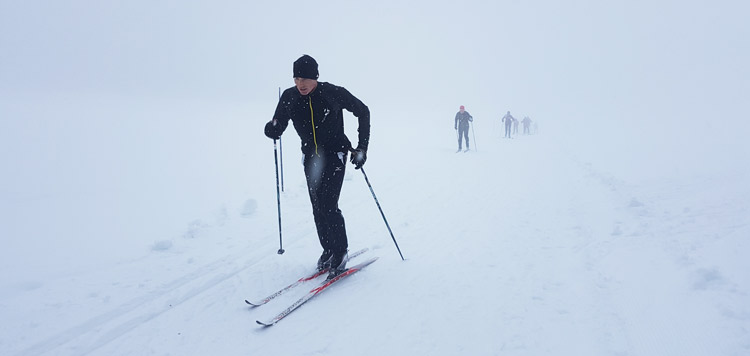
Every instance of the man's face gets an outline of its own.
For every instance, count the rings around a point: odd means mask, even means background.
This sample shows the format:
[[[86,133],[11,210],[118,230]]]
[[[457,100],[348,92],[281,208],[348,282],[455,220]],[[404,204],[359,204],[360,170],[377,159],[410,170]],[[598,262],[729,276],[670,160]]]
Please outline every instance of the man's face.
[[[460,109],[461,114],[462,113],[466,110],[462,107]]]
[[[295,85],[301,95],[307,95],[315,89],[317,85],[317,80],[313,79],[295,77],[294,79]]]

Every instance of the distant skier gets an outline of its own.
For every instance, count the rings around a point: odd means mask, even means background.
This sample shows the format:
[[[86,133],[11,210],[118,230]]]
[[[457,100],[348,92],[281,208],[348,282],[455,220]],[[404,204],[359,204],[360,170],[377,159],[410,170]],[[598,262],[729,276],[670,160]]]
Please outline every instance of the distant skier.
[[[370,112],[366,105],[344,88],[325,82],[318,82],[318,64],[311,56],[304,55],[293,63],[293,74],[295,86],[285,90],[279,100],[272,120],[265,125],[265,136],[278,140],[291,121],[301,140],[304,170],[318,236],[323,252],[318,261],[317,266],[319,270],[330,268],[330,276],[335,276],[345,269],[348,243],[342,212],[337,206],[344,178],[347,154],[351,151],[351,161],[357,170],[365,164],[370,134]],[[344,133],[343,109],[350,111],[358,118],[358,146],[353,151],[351,143]]]
[[[511,138],[511,129],[513,122],[517,120],[510,114],[509,110],[503,118],[502,117],[502,122],[506,123],[505,124],[505,138]]]
[[[466,144],[466,151],[469,151],[470,148],[469,143],[469,138],[468,131],[469,133],[470,124],[473,120],[473,117],[465,110],[465,106],[461,105],[459,111],[455,116],[454,129],[457,130],[458,136],[458,150],[455,152],[460,152],[462,149],[462,138],[466,137],[465,138]]]
[[[524,129],[524,134],[528,135],[529,133],[530,135],[530,125],[532,122],[532,121],[527,115],[522,121]]]

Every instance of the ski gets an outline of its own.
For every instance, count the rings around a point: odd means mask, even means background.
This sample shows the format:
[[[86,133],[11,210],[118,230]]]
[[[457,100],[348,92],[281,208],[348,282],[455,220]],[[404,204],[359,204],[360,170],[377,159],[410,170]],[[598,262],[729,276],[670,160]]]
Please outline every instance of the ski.
[[[366,261],[346,269],[340,274],[331,279],[328,279],[323,282],[317,287],[311,290],[305,295],[299,299],[272,319],[265,321],[256,320],[256,323],[266,327],[274,325],[288,315],[314,297],[322,292],[338,281],[359,271],[376,261],[379,257],[375,257]]]
[[[328,268],[320,271],[316,271],[308,275],[301,278],[295,282],[285,287],[258,301],[250,301],[246,299],[245,303],[253,307],[257,307],[267,303],[273,299],[281,295],[299,285],[305,282],[316,279],[322,275],[328,273]],[[362,254],[368,250],[368,248],[365,248],[354,252],[348,255],[347,261]]]

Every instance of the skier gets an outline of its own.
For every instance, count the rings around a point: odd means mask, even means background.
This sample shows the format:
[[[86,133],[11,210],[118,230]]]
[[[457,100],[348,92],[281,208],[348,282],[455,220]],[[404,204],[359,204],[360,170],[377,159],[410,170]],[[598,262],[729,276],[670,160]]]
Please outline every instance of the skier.
[[[462,138],[465,137],[466,145],[466,150],[464,151],[469,151],[469,136],[468,134],[470,125],[469,122],[473,122],[473,118],[466,110],[465,112],[465,107],[461,104],[460,108],[455,117],[454,124],[454,129],[457,130],[458,136],[458,150],[455,152],[460,152],[462,149]]]
[[[505,124],[505,137],[507,138],[511,138],[511,126],[516,119],[510,114],[510,111],[507,111],[506,115],[502,118],[502,122],[506,123]]]
[[[529,128],[532,121],[527,115],[522,121],[524,129],[524,134],[528,135],[530,132]]]
[[[272,119],[265,126],[265,136],[277,140],[287,127],[290,119],[301,140],[304,170],[315,223],[319,240],[323,251],[316,265],[319,270],[330,269],[329,277],[334,277],[345,270],[348,243],[343,216],[338,206],[338,202],[344,178],[347,155],[351,150],[351,161],[358,170],[366,162],[370,131],[370,112],[366,105],[344,88],[327,82],[319,82],[318,64],[310,55],[303,55],[293,63],[293,74],[295,86],[285,90],[281,96]],[[358,146],[354,150],[344,131],[343,109],[350,111],[358,118]]]

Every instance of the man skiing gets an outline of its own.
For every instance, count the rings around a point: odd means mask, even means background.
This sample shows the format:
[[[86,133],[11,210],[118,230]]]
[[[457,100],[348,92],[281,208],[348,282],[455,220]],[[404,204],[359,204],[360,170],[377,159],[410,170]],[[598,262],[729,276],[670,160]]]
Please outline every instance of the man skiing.
[[[511,127],[513,123],[513,122],[517,120],[510,114],[509,110],[503,118],[502,117],[502,122],[506,123],[505,124],[505,137],[507,138],[511,138]]]
[[[348,244],[343,215],[338,206],[338,202],[344,178],[347,155],[351,150],[351,161],[358,170],[366,161],[370,132],[370,112],[366,105],[344,88],[325,82],[318,82],[319,75],[317,62],[310,55],[303,55],[293,63],[293,75],[295,86],[285,90],[281,96],[272,119],[265,126],[265,136],[277,140],[287,127],[290,119],[301,140],[304,170],[318,236],[323,251],[316,265],[319,270],[330,269],[330,277],[336,276],[345,269]],[[358,118],[358,146],[354,150],[344,131],[343,109],[350,111]]]
[[[466,151],[470,150],[468,131],[469,133],[470,122],[473,122],[473,118],[466,110],[465,112],[465,107],[461,104],[460,108],[455,117],[454,129],[457,130],[458,136],[458,150],[455,152],[460,152],[462,149],[462,138],[465,137],[466,145]]]
[[[530,125],[532,122],[532,121],[527,115],[522,121],[524,129],[524,134],[528,135],[529,133],[530,135]]]

